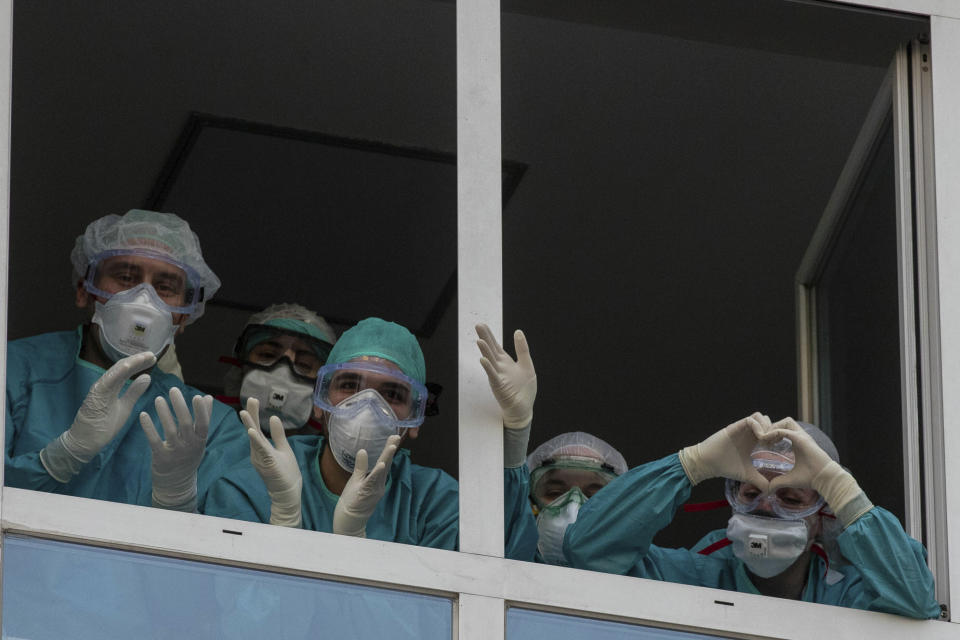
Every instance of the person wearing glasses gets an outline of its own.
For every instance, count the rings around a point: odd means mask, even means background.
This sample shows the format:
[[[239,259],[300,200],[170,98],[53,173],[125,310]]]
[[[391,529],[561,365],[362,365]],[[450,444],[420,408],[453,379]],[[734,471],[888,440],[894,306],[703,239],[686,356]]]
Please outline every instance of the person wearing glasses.
[[[336,340],[334,331],[320,315],[298,304],[283,303],[272,305],[250,317],[236,343],[233,358],[220,358],[233,366],[224,378],[225,395],[216,398],[240,411],[250,399],[257,399],[259,407],[259,424],[269,438],[269,417],[278,416],[286,435],[316,435],[320,433],[321,424],[313,418],[313,394],[319,369],[326,360]]]
[[[49,333],[9,342],[7,356],[5,482],[8,486],[118,502],[193,511],[210,482],[244,455],[245,442],[237,436],[239,420],[233,411],[154,365],[181,332],[203,314],[205,303],[216,293],[221,283],[203,259],[198,238],[187,222],[173,214],[133,209],[122,216],[108,215],[92,222],[76,240],[71,256],[76,305],[91,312],[91,321],[72,331]],[[165,439],[159,436],[153,422],[161,423]]]
[[[367,318],[342,334],[318,372],[313,399],[315,419],[322,424],[323,435],[315,438],[286,438],[280,416],[268,416],[272,443],[262,432],[260,401],[251,397],[240,415],[250,439],[252,465],[238,465],[212,486],[202,512],[213,515],[444,549],[457,549],[458,538],[459,493],[457,481],[442,470],[416,465],[401,443],[419,436],[428,400],[424,357],[416,338],[403,326],[377,318]],[[506,557],[532,560],[537,542],[536,526],[527,503],[529,480],[525,460],[537,380],[522,331],[515,334],[518,361],[505,353],[486,326],[478,326],[482,362],[503,412],[505,457],[505,503]]]

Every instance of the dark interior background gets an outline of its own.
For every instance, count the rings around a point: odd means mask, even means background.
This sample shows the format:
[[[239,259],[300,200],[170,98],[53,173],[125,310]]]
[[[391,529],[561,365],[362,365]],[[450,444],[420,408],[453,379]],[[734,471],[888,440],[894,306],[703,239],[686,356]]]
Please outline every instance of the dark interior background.
[[[540,379],[532,447],[560,431],[589,430],[616,446],[632,466],[674,451],[757,409],[777,418],[797,412],[793,276],[896,46],[927,30],[925,22],[902,16],[790,0],[532,2],[505,0],[502,22],[503,156],[529,166],[504,212],[504,328],[526,330]],[[147,204],[191,111],[450,154],[456,147],[455,15],[453,2],[351,0],[318,2],[33,0],[15,3],[9,338],[74,327],[85,316],[74,308],[68,251],[90,220]],[[412,288],[451,268],[456,212],[452,207],[445,222],[422,230],[451,251],[382,256],[365,245],[363,236],[337,237],[329,232],[334,212],[320,204],[275,220],[251,204],[196,225],[230,230],[228,243],[206,228],[200,240],[213,271],[243,278],[251,306],[260,303],[279,279],[301,282],[303,299],[266,302],[299,302],[336,319],[344,308],[363,308],[389,319],[401,317],[404,299],[374,300],[364,283],[387,279]],[[429,419],[413,447],[415,461],[456,473],[456,297],[422,340],[429,379],[443,385],[439,416]],[[225,372],[217,357],[230,352],[249,310],[213,305],[176,343],[188,383],[217,392]],[[365,226],[379,231],[419,224],[416,201],[399,205],[385,192],[382,207],[370,206]],[[719,514],[682,516],[661,542],[686,545],[727,519]],[[310,240],[317,254],[259,245],[264,229]],[[371,192],[366,175],[338,176],[339,197]],[[721,497],[718,483],[697,490],[695,500]],[[868,479],[865,489],[882,491],[883,478]],[[338,256],[328,267],[319,259],[328,253]]]

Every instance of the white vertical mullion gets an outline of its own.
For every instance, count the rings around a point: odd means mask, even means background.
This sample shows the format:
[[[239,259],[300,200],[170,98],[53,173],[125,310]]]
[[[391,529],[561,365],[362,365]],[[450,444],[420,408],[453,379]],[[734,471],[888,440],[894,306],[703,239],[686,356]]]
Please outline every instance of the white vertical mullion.
[[[901,45],[894,56],[892,86],[892,125],[893,129],[896,207],[897,263],[902,424],[905,524],[907,533],[918,540],[922,538],[922,519],[920,449],[918,418],[917,348],[916,342],[913,214],[913,182],[912,178],[909,61],[906,45]]]
[[[6,352],[9,261],[9,222],[10,204],[12,81],[12,31],[13,9],[12,0],[0,0],[0,213],[0,275],[0,405],[6,406],[5,394],[6,384]],[[2,594],[2,532],[0,532],[0,594]],[[5,412],[0,418],[0,439],[5,440],[4,428]],[[0,487],[4,480],[4,470],[0,465]],[[0,620],[2,620],[2,595],[0,595]],[[0,499],[0,516],[2,516],[2,499]]]
[[[497,640],[505,637],[505,607],[504,600],[500,598],[469,594],[460,594],[457,604],[457,640]]]
[[[457,139],[458,191],[458,286],[460,550],[502,558],[504,549],[502,425],[499,412],[479,362],[474,326],[479,322],[487,322],[496,335],[502,333],[502,264],[501,222],[502,204],[500,108],[500,9],[498,0],[457,1]]]
[[[960,19],[931,16],[931,64],[935,142],[934,146],[936,209],[938,288],[940,320],[942,398],[943,402],[943,459],[953,462],[944,466],[945,503],[937,506],[947,517],[947,551],[951,589],[949,606],[952,612],[960,612],[960,531],[960,467],[955,462],[960,456],[960,289],[956,284],[960,279],[960,214],[960,135],[960,73]]]

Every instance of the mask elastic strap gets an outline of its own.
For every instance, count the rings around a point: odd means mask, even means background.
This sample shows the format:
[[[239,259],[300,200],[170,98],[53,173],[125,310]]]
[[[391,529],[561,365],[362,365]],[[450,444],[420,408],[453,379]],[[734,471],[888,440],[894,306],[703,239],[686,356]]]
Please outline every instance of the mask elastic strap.
[[[698,553],[702,555],[709,555],[715,552],[732,544],[732,542],[729,538],[725,538],[718,540],[699,551]]]
[[[691,503],[684,504],[682,508],[684,512],[696,512],[713,510],[728,507],[729,505],[728,501],[724,499],[725,500],[718,500],[709,502]]]
[[[818,556],[823,560],[825,564],[824,577],[826,576],[829,570],[829,559],[828,555],[822,546],[816,543],[811,546],[811,551]]]
[[[323,430],[323,423],[317,420],[311,415],[306,424],[316,431],[318,433],[322,434]]]

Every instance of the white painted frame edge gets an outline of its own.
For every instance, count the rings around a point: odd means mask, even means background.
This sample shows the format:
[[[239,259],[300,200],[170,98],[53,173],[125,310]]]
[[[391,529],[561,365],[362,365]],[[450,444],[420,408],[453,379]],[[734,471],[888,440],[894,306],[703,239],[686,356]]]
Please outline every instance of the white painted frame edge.
[[[11,158],[12,69],[12,31],[13,9],[12,0],[0,0],[0,404],[5,407],[6,371],[7,350],[6,346],[9,288],[9,225]],[[2,612],[2,570],[0,570],[0,612]],[[3,487],[4,469],[0,465],[0,487]],[[0,415],[0,436],[2,438],[4,417]],[[2,542],[0,539],[0,569],[2,569]],[[2,516],[2,495],[0,495],[0,516]]]
[[[938,595],[942,601],[950,602],[946,515],[938,506],[946,503],[945,462],[943,455],[943,407],[940,357],[939,306],[937,264],[936,199],[933,154],[933,113],[931,55],[929,44],[915,43],[911,66],[913,113],[920,114],[913,122],[915,197],[914,207],[917,243],[916,275],[918,304],[917,321],[919,343],[920,401],[922,423],[924,504],[927,539],[938,542],[928,546],[928,560],[936,578]]]
[[[957,460],[960,455],[960,289],[955,285],[960,278],[960,254],[956,250],[960,243],[960,187],[960,136],[960,72],[960,19],[933,16],[931,20],[931,64],[932,76],[936,212],[937,272],[938,276],[936,293],[939,303],[940,368],[932,374],[940,381],[943,415],[943,460]],[[950,568],[950,608],[952,612],[960,611],[960,564],[960,466],[953,464],[944,467],[944,503],[935,506],[946,518],[948,558],[944,559]]]
[[[740,637],[755,637],[756,632],[771,637],[813,637],[828,633],[835,637],[861,637],[862,633],[909,635],[920,638],[946,638],[953,628],[939,623],[907,621],[897,617],[838,608],[831,610],[831,616],[822,616],[822,605],[811,605],[765,598],[751,601],[754,596],[660,583],[654,584],[648,581],[586,572],[576,572],[576,578],[571,578],[573,570],[520,563],[496,558],[496,544],[490,545],[493,549],[492,557],[461,552],[457,553],[411,547],[403,547],[410,553],[397,554],[398,546],[388,543],[340,538],[336,536],[328,536],[330,550],[342,552],[333,554],[342,559],[349,559],[359,551],[377,559],[361,571],[348,562],[346,567],[340,567],[340,573],[325,573],[321,575],[363,581],[361,574],[371,576],[370,582],[382,585],[392,585],[402,588],[414,587],[402,574],[409,569],[431,572],[430,568],[424,568],[425,561],[447,554],[429,575],[423,575],[425,592],[433,592],[444,585],[443,579],[449,574],[465,577],[477,578],[470,569],[492,568],[493,578],[485,577],[502,585],[504,598],[515,604],[543,608],[555,608],[581,615],[639,621],[649,620],[669,624],[669,620],[676,619],[684,628],[706,616],[695,600],[689,600],[692,593],[707,593],[739,603],[752,604],[749,615],[725,615],[721,625]],[[161,548],[152,546],[143,531],[172,536],[167,542],[170,556],[191,557],[196,540],[192,537],[194,524],[186,525],[174,522],[178,518],[206,518],[208,517],[166,513],[143,509],[158,518],[159,528],[146,527],[139,515],[131,519],[131,513],[142,508],[100,503],[92,507],[87,504],[83,513],[78,515],[79,521],[67,519],[47,531],[42,515],[45,500],[61,498],[53,495],[22,492],[30,496],[21,499],[19,504],[13,504],[9,513],[5,503],[1,501],[4,528],[25,533],[78,541],[91,540],[106,546],[157,553]],[[0,74],[7,73],[4,84],[5,96],[1,97],[7,117],[6,166],[0,168],[0,179],[7,191],[1,194],[4,198],[5,223],[9,222],[9,167],[10,43],[12,19],[12,0],[0,0],[0,42],[4,42],[4,49],[0,54]],[[284,570],[282,564],[263,562],[264,556],[276,553],[270,546],[282,548],[287,536],[313,536],[326,534],[275,529],[261,536],[265,552],[248,551],[252,559],[244,560],[237,554],[222,557],[221,561],[233,564],[257,566]],[[960,8],[947,7],[945,1],[929,0],[888,0],[882,1],[848,3],[902,11],[960,17]],[[87,530],[88,526],[109,516],[100,510],[103,506],[121,509],[120,520],[134,526],[128,535],[106,537]],[[498,273],[495,277],[489,274],[481,279],[487,283],[500,279],[500,261],[492,259],[499,256],[500,248],[499,239],[493,249],[498,256],[491,255],[489,246],[483,248],[480,238],[458,232],[462,250],[466,248],[464,242],[473,247],[474,257],[479,256]],[[482,80],[480,88],[495,88],[498,102],[494,119],[488,121],[487,131],[496,130],[495,143],[499,148],[499,67],[497,73]],[[936,50],[938,55],[942,51],[955,53],[960,47],[960,38],[949,22],[941,21],[940,26],[944,36],[944,46]],[[462,375],[465,351],[473,352],[472,335],[470,349],[465,348],[467,330],[463,326],[472,324],[473,318],[466,318],[458,309],[458,325],[460,338],[461,384],[465,381]],[[956,107],[960,102],[955,92],[951,89],[939,92],[938,112],[948,113],[950,107]],[[500,328],[493,315],[499,315],[500,298],[497,294],[494,308],[476,305],[474,310],[481,309],[492,317],[476,319],[487,321],[497,333]],[[955,138],[952,144],[939,145],[937,159],[939,164],[943,158],[954,160],[960,151]],[[468,3],[460,2],[458,8],[458,73],[460,52],[460,30],[465,29],[482,38],[481,27],[474,28],[466,21],[459,21],[460,9]],[[802,624],[793,625],[793,629],[802,629],[803,635],[785,636],[783,630],[785,620],[796,620]],[[220,544],[218,537],[217,544],[205,543],[198,545],[204,548],[194,557],[215,560],[209,553]],[[958,203],[955,191],[942,192],[938,189],[938,204],[943,205],[947,202]],[[718,630],[716,617],[704,624],[703,631]],[[944,368],[955,368],[960,358],[945,358]],[[6,317],[7,298],[5,294],[0,300],[3,322]],[[481,423],[490,423],[488,410],[479,412]],[[315,553],[315,544],[308,547],[298,547],[301,553]],[[492,217],[484,216],[476,220],[477,224],[491,223]],[[464,443],[461,439],[461,473],[464,472]],[[953,527],[952,548],[957,548],[957,527]],[[3,488],[3,496],[11,496],[20,490]],[[960,493],[954,491],[951,507],[960,502]],[[953,327],[960,329],[957,315],[950,314]],[[504,637],[502,628],[488,637],[495,639]],[[3,286],[6,287],[7,260],[3,264]],[[502,528],[485,539],[502,538]],[[461,274],[461,282],[474,286],[475,282]],[[297,566],[288,567],[290,571],[301,572],[297,568],[303,561],[297,557]],[[23,502],[35,505],[40,509],[23,509]],[[954,451],[960,452],[960,443],[950,441]],[[478,513],[492,513],[491,506],[484,504],[485,512],[478,509]],[[494,109],[488,109],[484,115],[485,120],[491,118]],[[67,501],[80,505],[86,502],[68,497]],[[226,521],[229,527],[236,529],[239,524],[234,521]],[[7,237],[5,233],[0,250],[5,252]],[[458,95],[468,90],[461,86],[458,78]],[[458,137],[460,134],[461,116],[458,110]],[[625,613],[621,603],[625,599],[629,600]],[[6,373],[4,366],[0,371],[0,383]],[[481,535],[478,546],[487,546]],[[745,635],[739,630],[752,630],[750,636]],[[947,274],[946,266],[941,264],[941,273]],[[267,526],[239,523],[244,526],[263,527]],[[951,237],[960,239],[960,233],[951,233]],[[945,42],[948,35],[955,39],[950,43]],[[957,510],[953,508],[952,512],[955,524]],[[395,578],[395,582],[385,582],[384,578]],[[466,141],[467,137],[459,137],[461,144]],[[960,355],[960,351],[951,352],[951,356]],[[476,99],[483,100],[483,90]],[[469,626],[460,620],[459,627]],[[496,3],[487,3],[486,10]],[[945,81],[941,86],[954,85]],[[829,623],[820,621],[829,617]],[[484,402],[477,402],[478,406],[484,406]],[[496,56],[499,63],[499,46]],[[379,553],[369,553],[376,548]],[[960,269],[954,269],[953,273],[959,273]],[[954,406],[949,412],[952,418]],[[498,181],[496,194],[500,189]],[[811,606],[818,608],[806,610]],[[472,467],[468,461],[466,467]]]
[[[863,7],[867,8],[889,10],[922,15],[960,18],[960,5],[953,0],[834,0],[839,4]]]
[[[909,620],[898,616],[834,607],[827,613],[820,605],[503,559],[484,555],[433,549],[217,518],[4,487],[3,532],[161,555],[453,597],[486,598],[517,606],[665,627],[744,637],[837,638],[877,634],[882,637],[953,638],[957,629],[948,623]],[[471,599],[475,606],[457,605],[462,639],[502,637],[503,615],[490,616],[495,603]],[[477,617],[487,621],[475,627],[461,624]],[[223,533],[224,528],[243,535]],[[798,624],[784,625],[786,619]]]

